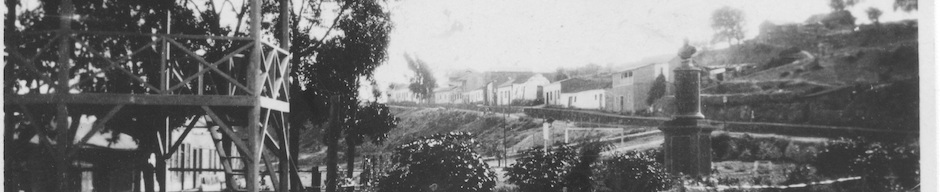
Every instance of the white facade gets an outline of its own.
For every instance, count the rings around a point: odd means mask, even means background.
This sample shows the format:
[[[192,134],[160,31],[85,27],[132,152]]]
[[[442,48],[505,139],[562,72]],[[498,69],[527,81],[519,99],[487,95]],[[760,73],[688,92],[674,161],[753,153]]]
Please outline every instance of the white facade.
[[[412,92],[408,89],[394,89],[389,91],[388,96],[388,102],[418,102],[418,98],[417,95]]]
[[[544,87],[543,94],[543,98],[545,98],[545,104],[548,105],[559,105],[567,104],[562,102],[561,101],[561,81],[556,81],[558,82],[551,83],[545,86]]]
[[[436,91],[434,93],[434,100],[436,104],[449,104],[462,103],[461,96],[462,96],[458,89],[448,88],[448,89]]]
[[[550,84],[549,80],[540,74],[535,74],[522,83],[513,84],[512,87],[513,93],[512,100],[533,100],[537,99],[541,96],[539,92],[540,89],[544,89],[544,86]]]
[[[605,105],[606,90],[602,89],[594,89],[573,93],[560,93],[562,103],[563,102],[562,106],[570,108],[589,109],[603,109]]]
[[[513,87],[510,83],[510,85],[504,85],[496,89],[497,105],[510,105],[513,97]]]
[[[484,92],[482,88],[480,89],[473,90],[466,92],[465,92],[461,95],[463,95],[463,100],[465,103],[474,104],[482,104],[484,101]]]

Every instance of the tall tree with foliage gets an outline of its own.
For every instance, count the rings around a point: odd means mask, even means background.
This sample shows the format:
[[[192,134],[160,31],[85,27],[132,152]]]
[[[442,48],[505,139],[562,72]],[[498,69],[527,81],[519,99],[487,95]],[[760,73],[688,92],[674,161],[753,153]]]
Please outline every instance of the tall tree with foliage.
[[[356,121],[354,117],[348,116],[359,108],[358,93],[360,81],[371,79],[375,69],[387,59],[388,35],[392,28],[389,12],[383,7],[384,1],[358,0],[346,0],[336,2],[314,1],[307,4],[313,13],[295,15],[294,20],[301,24],[291,25],[292,35],[293,71],[292,78],[301,85],[292,88],[292,109],[300,109],[292,112],[291,121],[293,126],[299,126],[308,123],[324,128],[323,141],[327,149],[326,164],[327,168],[326,189],[331,192],[336,190],[338,181],[337,152],[339,148],[338,140],[342,138],[344,130],[354,129]],[[340,13],[327,27],[320,17],[324,3],[340,3]],[[311,36],[310,30],[315,26],[326,27],[327,33],[320,37]],[[335,123],[325,124],[329,118],[336,118]],[[331,105],[336,105],[337,110],[329,111]]]
[[[577,161],[565,177],[567,187],[568,191],[579,192],[587,192],[594,191],[595,183],[593,179],[594,175],[595,163],[599,160],[601,152],[606,148],[605,144],[598,142],[586,142],[581,145],[578,154]]]
[[[71,89],[82,93],[102,93],[141,94],[149,92],[144,84],[160,85],[160,52],[154,49],[148,49],[153,39],[148,36],[128,36],[81,34],[71,34],[59,38],[71,38],[68,48],[54,42],[45,52],[38,52],[42,46],[54,38],[55,33],[23,33],[58,29],[62,16],[57,14],[62,1],[42,0],[34,10],[24,6],[18,11],[17,1],[7,0],[8,12],[5,28],[6,52],[16,55],[38,56],[32,63],[42,63],[36,68],[43,74],[57,74],[59,67],[59,56],[47,50],[67,50],[71,62],[69,78],[81,78]],[[242,30],[221,26],[219,18],[220,11],[215,9],[214,1],[204,1],[204,10],[195,9],[176,1],[72,1],[75,16],[69,28],[73,30],[102,31],[146,34],[165,33],[168,28],[172,34],[184,34],[226,36],[233,34],[246,34]],[[168,127],[180,127],[185,120],[199,113],[195,109],[168,108],[156,110],[152,107],[131,105],[123,108],[104,127],[105,131],[110,131],[114,137],[109,142],[119,142],[121,133],[129,135],[139,144],[139,149],[146,155],[160,153],[156,136],[163,126],[165,118],[169,117]],[[23,65],[8,63],[5,67],[4,93],[42,93],[50,90],[42,87],[18,86],[17,82],[36,83],[51,83],[60,79],[54,75],[48,80],[22,69]],[[176,39],[182,46],[192,50],[205,50],[205,60],[217,60],[233,47],[242,46],[245,42],[231,41],[205,41]],[[67,107],[72,125],[55,136],[57,140],[63,138],[70,140],[76,136],[74,131],[82,120],[81,115],[102,117],[110,110],[110,106]],[[204,91],[214,93],[227,91],[223,78],[213,73],[207,73]],[[34,108],[30,111],[37,116],[35,124],[48,124],[53,118],[53,108]],[[192,59],[173,60],[184,74],[194,73],[200,64]],[[149,190],[153,190],[153,171],[144,167],[145,186]],[[127,56],[136,50],[141,50],[131,58],[118,62],[113,62],[115,66],[127,69],[126,73],[109,66],[111,61]],[[197,92],[191,85],[177,91],[185,94]],[[176,51],[171,53],[171,58],[186,58],[186,53]],[[107,186],[96,185],[97,189],[108,190]],[[93,75],[92,71],[102,71],[103,75]],[[19,138],[32,138],[31,132]],[[14,19],[19,20],[21,26],[14,26]],[[172,23],[167,21],[167,14],[172,15]],[[243,17],[237,17],[236,22],[243,22]],[[145,82],[139,82],[131,77],[138,77]],[[228,112],[219,112],[223,116],[227,116]],[[273,10],[262,11],[269,14]],[[14,114],[8,109],[6,114]],[[15,59],[7,57],[8,62]],[[40,187],[57,187],[44,185]],[[129,162],[136,164],[144,162]],[[67,159],[62,157],[53,159]],[[42,191],[46,189],[32,189]]]
[[[845,9],[853,6],[860,2],[862,0],[830,0],[829,5],[833,10],[834,11],[841,11],[845,10]]]
[[[557,68],[557,69],[554,75],[554,80],[552,81],[558,81],[566,79],[570,78],[569,77],[566,72],[565,69],[561,68]]]
[[[648,105],[652,105],[656,100],[661,98],[666,95],[667,83],[664,74],[660,74],[654,81],[649,91],[648,96],[646,101]]]
[[[711,26],[715,31],[713,42],[727,41],[730,46],[733,41],[741,42],[745,36],[744,29],[745,18],[742,10],[729,7],[730,6],[726,6],[713,11],[711,18]]]
[[[895,11],[899,9],[899,8],[905,12],[909,12],[918,10],[918,0],[895,0],[893,7]]]
[[[866,14],[867,14],[870,21],[875,24],[880,24],[880,20],[879,19],[882,14],[882,11],[879,9],[872,7],[871,7],[866,10]]]
[[[346,146],[347,151],[345,155],[347,163],[347,177],[353,177],[354,164],[356,155],[356,147],[364,143],[367,139],[375,144],[379,144],[385,140],[389,131],[397,126],[399,119],[392,115],[387,105],[378,103],[374,101],[360,106],[355,113],[355,125],[346,130],[345,137]]]
[[[405,57],[409,67],[414,73],[414,75],[411,79],[411,83],[409,86],[409,90],[410,90],[421,98],[425,100],[430,103],[433,97],[433,91],[437,86],[435,77],[426,63],[419,58],[413,58],[405,53]]]

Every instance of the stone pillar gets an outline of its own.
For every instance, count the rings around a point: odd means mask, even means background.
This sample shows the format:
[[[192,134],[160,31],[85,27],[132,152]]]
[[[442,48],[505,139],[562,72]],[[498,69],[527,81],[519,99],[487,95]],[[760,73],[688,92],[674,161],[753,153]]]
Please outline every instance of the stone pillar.
[[[682,64],[675,71],[675,94],[677,111],[672,120],[665,122],[660,128],[664,134],[664,162],[666,170],[674,175],[680,173],[695,176],[702,176],[710,174],[711,168],[711,149],[710,134],[716,128],[707,124],[701,111],[700,86],[700,77],[702,69],[694,66],[691,57],[695,52],[695,48],[690,46],[686,43],[679,53]]]

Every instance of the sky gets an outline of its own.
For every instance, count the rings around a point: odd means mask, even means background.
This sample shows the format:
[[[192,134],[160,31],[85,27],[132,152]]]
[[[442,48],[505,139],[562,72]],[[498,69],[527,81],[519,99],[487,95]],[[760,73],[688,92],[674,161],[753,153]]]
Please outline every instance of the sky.
[[[405,60],[407,54],[425,61],[440,80],[445,80],[444,75],[448,72],[464,70],[485,71],[519,71],[552,72],[559,68],[575,68],[589,64],[605,66],[621,66],[647,57],[674,54],[686,38],[694,42],[708,42],[713,34],[710,22],[711,13],[724,5],[744,11],[746,39],[757,35],[759,25],[766,20],[775,24],[804,22],[811,15],[831,12],[827,0],[595,0],[587,1],[547,0],[387,0],[386,5],[391,14],[394,25],[388,50],[388,59],[374,74],[381,90],[387,88],[389,83],[406,83],[412,74]],[[883,10],[882,22],[917,18],[920,12],[893,11],[893,0],[864,0],[850,9],[858,24],[870,23],[865,12],[870,6]],[[329,23],[340,7],[326,2],[323,17]],[[233,4],[216,4],[218,10],[227,10],[241,6],[241,1],[231,1]],[[371,87],[365,82],[360,95],[370,95]],[[311,34],[320,38],[326,29],[315,28]],[[24,7],[33,8],[39,4],[34,1],[22,1]],[[224,11],[221,18],[235,18],[234,12]],[[294,0],[294,9],[300,9],[303,0]],[[234,24],[235,19],[223,20],[223,25]],[[202,5],[205,0],[196,0],[193,6]],[[439,81],[439,85],[447,85],[445,81]]]
[[[411,75],[403,55],[408,54],[424,60],[441,79],[446,72],[468,69],[478,71],[522,71],[551,72],[560,67],[574,68],[592,63],[603,66],[626,64],[647,57],[675,53],[682,44],[683,39],[687,38],[694,42],[708,42],[711,38],[710,16],[714,10],[726,6],[743,10],[746,19],[745,30],[748,39],[757,35],[759,25],[765,20],[776,24],[802,22],[812,15],[831,12],[827,0],[668,0],[648,1],[602,0],[586,1],[552,0],[401,0],[388,2],[394,24],[387,63],[377,69],[375,76],[381,85],[393,82],[406,83]],[[892,11],[893,0],[865,0],[850,9],[859,24],[870,22],[864,10],[874,6],[884,12],[881,18],[882,22],[917,18],[917,12]]]

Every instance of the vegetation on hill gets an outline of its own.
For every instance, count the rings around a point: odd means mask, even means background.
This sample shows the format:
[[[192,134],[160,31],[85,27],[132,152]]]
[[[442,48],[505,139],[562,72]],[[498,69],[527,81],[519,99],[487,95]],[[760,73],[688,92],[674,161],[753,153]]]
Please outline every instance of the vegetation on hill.
[[[397,128],[389,132],[387,140],[382,145],[364,148],[363,153],[386,151],[405,143],[411,142],[418,138],[435,134],[454,132],[466,132],[474,135],[474,139],[480,142],[478,150],[483,156],[497,156],[502,150],[504,139],[507,145],[511,146],[524,139],[527,135],[523,134],[523,131],[540,127],[542,122],[526,117],[508,117],[504,114],[484,113],[476,111],[436,108],[415,108],[411,109],[393,108],[392,113],[401,119]]]

